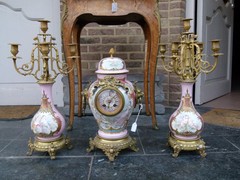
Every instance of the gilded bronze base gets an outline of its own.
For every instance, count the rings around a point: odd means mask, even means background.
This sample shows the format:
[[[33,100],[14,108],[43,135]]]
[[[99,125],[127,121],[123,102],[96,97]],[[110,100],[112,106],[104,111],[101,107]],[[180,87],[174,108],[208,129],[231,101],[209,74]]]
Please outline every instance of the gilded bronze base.
[[[172,155],[174,157],[178,157],[179,154],[181,150],[186,151],[198,151],[201,156],[204,157],[207,155],[205,151],[205,142],[201,139],[200,138],[196,140],[188,141],[181,140],[177,139],[170,134],[168,141],[168,145],[172,147],[174,151]]]
[[[57,139],[53,141],[47,142],[45,142],[39,141],[36,137],[33,143],[30,137],[28,144],[29,150],[27,153],[27,155],[31,156],[33,152],[33,151],[48,152],[52,160],[56,158],[56,151],[63,148],[72,149],[73,146],[72,145],[69,138],[67,137],[62,136]]]
[[[118,155],[121,150],[129,148],[130,149],[136,152],[137,151],[139,150],[136,145],[136,139],[129,136],[125,137],[127,138],[116,140],[111,140],[103,139],[98,136],[97,135],[94,139],[90,138],[89,144],[89,148],[86,150],[89,152],[95,149],[96,148],[101,149],[109,159],[110,161],[114,161],[114,158]]]

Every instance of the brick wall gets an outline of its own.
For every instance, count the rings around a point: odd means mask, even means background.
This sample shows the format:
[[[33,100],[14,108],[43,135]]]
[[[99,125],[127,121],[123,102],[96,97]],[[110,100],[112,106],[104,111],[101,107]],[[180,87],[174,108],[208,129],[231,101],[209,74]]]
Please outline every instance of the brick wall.
[[[110,56],[108,53],[111,47],[115,48],[116,52],[114,56],[119,57],[125,60],[127,67],[130,71],[130,73],[142,73],[144,65],[144,37],[143,32],[139,25],[135,23],[128,23],[123,25],[113,26],[105,26],[99,25],[95,23],[90,23],[84,28],[81,34],[81,40],[80,38],[81,46],[81,54],[83,70],[83,74],[88,75],[94,74],[97,64],[102,58]]]
[[[114,47],[116,51],[115,56],[119,57],[125,60],[127,67],[131,74],[142,74],[143,72],[145,52],[144,51],[145,42],[143,32],[141,28],[138,24],[134,23],[128,23],[123,25],[113,26],[105,26],[99,25],[95,23],[90,23],[82,30],[80,42],[81,42],[81,54],[83,73],[84,77],[88,77],[90,75],[94,75],[96,68],[97,63],[103,58],[109,56],[108,52],[110,48]],[[160,17],[161,17],[161,34],[160,43],[168,43],[170,48],[170,42],[175,41],[180,38],[178,37],[182,31],[182,25],[181,20],[185,15],[185,0],[158,0]],[[178,78],[174,73],[170,74],[165,71],[162,66],[160,58],[158,58],[157,76],[165,78],[161,81],[163,88],[165,99],[163,102],[164,105],[178,105],[180,99],[181,91]]]
[[[161,18],[161,34],[160,43],[163,43],[168,44],[168,52],[170,49],[170,43],[174,41],[179,41],[180,35],[182,31],[182,23],[181,19],[186,17],[185,16],[185,0],[159,0],[159,11]],[[163,85],[163,89],[165,96],[165,100],[163,104],[166,105],[174,106],[178,106],[180,100],[181,92],[181,88],[179,84],[179,78],[173,73],[168,73],[163,69],[160,58],[159,57],[159,62],[158,73],[164,73],[165,79],[162,85]],[[167,52],[166,55],[168,54]]]

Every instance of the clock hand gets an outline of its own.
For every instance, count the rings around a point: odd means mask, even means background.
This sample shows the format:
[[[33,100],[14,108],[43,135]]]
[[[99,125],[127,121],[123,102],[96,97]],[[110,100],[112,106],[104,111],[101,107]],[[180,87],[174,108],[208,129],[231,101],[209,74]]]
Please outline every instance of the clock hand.
[[[110,108],[110,103],[111,105],[112,100],[114,97],[115,96],[111,97],[110,95],[110,99],[109,97],[107,102],[108,104],[108,108]]]

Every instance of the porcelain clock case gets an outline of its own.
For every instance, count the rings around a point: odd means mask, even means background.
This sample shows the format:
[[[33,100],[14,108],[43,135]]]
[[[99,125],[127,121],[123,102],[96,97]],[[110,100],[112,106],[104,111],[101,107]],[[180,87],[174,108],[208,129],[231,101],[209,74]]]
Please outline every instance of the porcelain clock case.
[[[93,113],[94,117],[97,121],[99,127],[98,134],[101,138],[106,139],[121,139],[128,136],[128,133],[126,129],[128,123],[128,119],[129,119],[134,108],[136,104],[136,97],[133,85],[127,79],[126,81],[127,76],[126,74],[110,75],[106,75],[98,74],[98,80],[93,83],[89,88],[88,95],[89,99],[88,99],[91,110]]]
[[[96,148],[102,149],[111,162],[118,155],[121,150],[128,148],[134,151],[138,151],[136,144],[136,139],[130,137],[128,133],[127,128],[128,121],[136,104],[141,101],[143,94],[140,89],[139,89],[129,81],[127,79],[127,75],[128,71],[125,63],[121,58],[113,57],[114,49],[109,50],[110,56],[101,60],[98,64],[98,68],[96,72],[97,76],[97,80],[94,82],[87,88],[83,92],[84,110],[86,105],[86,99],[96,120],[99,128],[97,134],[94,139],[90,138],[88,152],[89,152]]]

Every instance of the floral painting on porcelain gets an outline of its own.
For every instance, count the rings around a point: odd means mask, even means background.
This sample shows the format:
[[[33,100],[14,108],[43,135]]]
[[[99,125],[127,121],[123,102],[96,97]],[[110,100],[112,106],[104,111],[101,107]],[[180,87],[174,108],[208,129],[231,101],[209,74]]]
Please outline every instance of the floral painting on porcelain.
[[[195,113],[191,112],[180,112],[175,118],[172,122],[172,128],[180,134],[189,133],[194,134],[202,128],[202,123],[198,116]]]
[[[31,124],[31,128],[34,133],[35,134],[36,134],[43,137],[49,137],[51,136],[61,128],[61,122],[59,118],[54,116],[54,113],[51,107],[50,102],[48,102],[48,98],[44,95],[43,94],[42,103],[42,104],[39,110],[35,115],[32,120]]]

